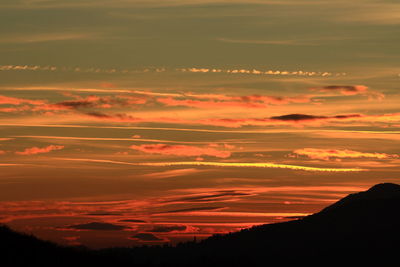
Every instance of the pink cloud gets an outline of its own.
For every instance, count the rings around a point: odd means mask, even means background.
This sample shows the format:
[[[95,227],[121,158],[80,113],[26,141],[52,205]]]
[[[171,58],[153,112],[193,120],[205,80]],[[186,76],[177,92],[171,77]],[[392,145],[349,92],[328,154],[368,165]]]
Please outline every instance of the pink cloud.
[[[22,155],[32,155],[37,154],[48,153],[55,150],[60,150],[64,148],[64,146],[54,145],[49,145],[49,146],[42,148],[37,147],[27,148],[24,151],[20,152],[15,152],[15,154]]]
[[[35,100],[20,98],[9,97],[1,95],[0,96],[0,104],[19,105],[24,104],[37,105],[41,105],[46,103],[46,101],[42,100]]]
[[[223,151],[210,147],[201,147],[182,145],[178,145],[156,144],[150,144],[146,145],[133,145],[129,148],[136,150],[147,153],[154,154],[174,155],[179,156],[196,156],[194,157],[203,156],[212,156],[220,158],[227,158],[231,156],[231,152],[227,151]]]

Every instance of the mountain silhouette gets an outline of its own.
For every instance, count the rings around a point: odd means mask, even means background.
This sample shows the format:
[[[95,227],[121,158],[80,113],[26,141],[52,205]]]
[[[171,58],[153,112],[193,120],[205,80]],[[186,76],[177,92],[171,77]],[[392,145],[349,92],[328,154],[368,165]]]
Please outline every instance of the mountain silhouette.
[[[61,247],[48,242],[41,241],[33,237],[14,232],[5,227],[0,228],[0,251],[8,266],[171,266],[291,266],[295,265],[320,266],[399,266],[398,256],[400,249],[400,185],[388,183],[384,183],[373,186],[367,191],[351,194],[317,213],[300,219],[282,223],[268,224],[254,227],[225,235],[215,235],[198,243],[190,242],[180,244],[175,247],[168,246],[125,248],[115,248],[95,251]],[[25,264],[23,259],[29,260],[29,264]]]

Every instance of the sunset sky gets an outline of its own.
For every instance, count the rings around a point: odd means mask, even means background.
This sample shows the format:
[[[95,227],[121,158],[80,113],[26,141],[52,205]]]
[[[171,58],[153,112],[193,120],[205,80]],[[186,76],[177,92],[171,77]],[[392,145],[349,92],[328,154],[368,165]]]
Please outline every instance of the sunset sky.
[[[0,221],[18,230],[66,245],[83,245],[96,248],[104,247],[172,243],[233,231],[259,224],[289,220],[316,212],[350,193],[360,191],[380,182],[400,183],[400,24],[400,2],[393,0],[335,0],[1,0],[0,7]]]

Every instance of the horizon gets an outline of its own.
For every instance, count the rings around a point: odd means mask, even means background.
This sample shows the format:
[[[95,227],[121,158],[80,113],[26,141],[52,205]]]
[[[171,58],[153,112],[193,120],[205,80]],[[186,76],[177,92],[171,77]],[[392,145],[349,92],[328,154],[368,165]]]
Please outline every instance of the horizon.
[[[83,245],[92,248],[169,244],[206,238],[214,234],[227,233],[262,224],[282,222],[317,212],[349,194],[365,190],[378,183],[400,183],[400,97],[398,86],[400,81],[399,44],[400,4],[393,1],[356,0],[351,3],[344,1],[238,0],[233,1],[186,0],[145,1],[137,0],[51,0],[47,1],[7,0],[0,4],[0,20],[3,26],[0,41],[0,222],[16,230],[64,245]]]

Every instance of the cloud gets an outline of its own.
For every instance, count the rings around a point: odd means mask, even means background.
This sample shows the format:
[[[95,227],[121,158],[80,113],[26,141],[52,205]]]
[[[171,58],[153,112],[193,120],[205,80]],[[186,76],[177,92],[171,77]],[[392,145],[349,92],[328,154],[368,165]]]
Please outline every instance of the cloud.
[[[132,0],[128,1],[124,0],[116,0],[112,1],[106,0],[98,0],[62,1],[38,1],[14,0],[4,4],[4,8],[25,9],[51,9],[74,8],[97,8],[116,9],[143,8],[179,7],[202,5],[219,4],[246,4],[269,5],[294,5],[298,6],[305,5],[309,5],[310,1],[302,1],[284,0],[280,1],[272,0],[188,0],[166,0],[161,2],[156,0],[148,0],[144,1]]]
[[[186,202],[184,203],[191,202],[196,202],[194,203],[201,202],[199,203],[208,202],[216,202],[230,200],[245,197],[252,196],[255,194],[240,191],[232,190],[227,190],[223,191],[220,191],[198,195],[191,196],[180,198],[171,201],[174,202]],[[205,209],[200,209],[203,210]]]
[[[331,44],[336,41],[337,42],[342,42],[345,40],[354,40],[354,37],[340,36],[317,36],[313,38],[309,38],[283,39],[243,39],[221,38],[217,38],[216,40],[221,42],[232,43],[244,44],[265,45],[278,45],[283,46],[281,45],[292,46],[317,46],[327,44]]]
[[[365,117],[360,114],[349,114],[329,116],[324,116],[304,114],[286,114],[288,115],[275,116],[267,118],[254,118],[232,119],[205,119],[198,122],[203,124],[235,128],[245,126],[255,126],[288,125],[301,125],[313,123],[317,123],[333,121],[342,121],[360,118]]]
[[[202,73],[224,73],[232,75],[233,74],[248,75],[252,75],[285,76],[297,76],[310,77],[317,76],[321,77],[340,76],[345,76],[347,73],[336,73],[316,71],[306,71],[298,70],[294,71],[282,70],[268,70],[246,69],[218,69],[205,67],[201,68],[191,67],[193,68],[183,68],[176,70],[181,72]]]
[[[95,212],[93,213],[88,213],[84,215],[89,216],[120,216],[124,214],[119,213],[102,212]]]
[[[346,9],[339,14],[342,15],[334,18],[339,21],[350,22],[354,22],[366,24],[381,25],[396,25],[400,24],[400,18],[399,14],[400,10],[400,4],[396,1],[383,1],[379,2],[375,1],[370,1],[366,2],[359,2],[363,5],[357,5],[353,8],[357,8],[357,12],[351,12],[351,9]]]
[[[90,222],[92,223],[78,224],[74,225],[70,225],[64,228],[68,229],[81,230],[91,230],[110,231],[117,231],[122,230],[129,229],[129,227],[114,224],[98,222]]]
[[[13,136],[19,138],[45,139],[50,139],[71,140],[75,140],[98,141],[118,141],[151,142],[175,143],[192,144],[209,144],[209,142],[203,141],[178,141],[158,139],[146,139],[142,138],[138,139],[133,137],[131,138],[118,138],[96,137],[82,137],[60,136],[43,136],[25,135]],[[224,147],[228,149],[232,149],[235,147],[232,145],[227,144],[229,143],[224,143]],[[230,141],[230,143],[238,143],[242,144],[247,141]],[[181,130],[179,129],[169,128],[172,130]],[[163,128],[154,128],[160,130]],[[12,138],[7,139],[11,140]],[[150,127],[147,129],[151,129]],[[191,129],[187,129],[188,131]],[[114,127],[117,128],[119,127]]]
[[[233,107],[256,108],[264,108],[268,107],[265,104],[259,103],[244,102],[234,101],[204,101],[187,99],[181,100],[183,99],[175,99],[170,97],[168,98],[161,98],[157,99],[158,102],[163,104],[167,106],[182,106],[200,108],[220,108]]]
[[[138,166],[168,167],[173,166],[199,166],[222,167],[229,167],[252,168],[270,168],[287,169],[307,171],[335,172],[356,172],[365,171],[368,169],[356,168],[335,168],[313,167],[294,165],[285,164],[269,163],[254,163],[232,162],[207,162],[203,161],[183,162],[159,162],[137,163],[127,162],[108,160],[96,159],[74,158],[54,158],[58,160],[75,161],[85,162],[104,163],[123,165]]]
[[[99,112],[87,112],[89,113],[85,113],[85,115],[98,119],[103,120],[108,120],[116,122],[143,122],[146,120],[139,118],[133,117],[129,115],[121,113],[119,114],[115,114],[111,115]]]
[[[48,33],[46,34],[26,34],[20,35],[12,34],[14,35],[3,36],[0,39],[0,43],[4,44],[8,44],[10,43],[15,44],[38,43],[57,41],[81,40],[92,40],[96,38],[93,34],[81,33]]]
[[[143,220],[133,219],[122,219],[124,220],[119,220],[119,222],[125,222],[140,223],[145,223],[147,222]]]
[[[161,233],[167,233],[177,231],[185,231],[187,228],[187,226],[181,225],[164,225],[160,226],[155,226],[153,229],[149,230],[150,232]]]
[[[224,208],[222,207],[196,207],[192,208],[188,208],[173,210],[162,212],[159,213],[188,213],[196,211],[205,211],[218,210]]]
[[[70,109],[74,109],[72,110],[78,109],[97,108],[106,109],[116,107],[134,107],[131,105],[139,105],[147,103],[147,97],[139,97],[127,95],[107,96],[102,96],[90,95],[86,97],[82,97],[77,95],[75,95],[68,93],[67,96],[72,96],[76,100],[71,100],[59,102],[54,104],[47,105],[40,108],[49,110],[53,109],[55,110]]]
[[[200,68],[194,67],[171,69],[167,69],[163,67],[156,67],[140,69],[118,69],[114,68],[110,69],[104,69],[96,67],[85,68],[81,67],[67,67],[65,66],[61,67],[51,66],[29,65],[0,65],[0,71],[36,71],[65,72],[88,73],[93,73],[98,74],[102,73],[113,74],[125,74],[125,75],[141,73],[157,73],[171,71],[186,73],[202,73],[217,74],[240,75],[254,75],[261,76],[259,75],[274,76],[299,76],[304,78],[309,77],[331,77],[346,76],[347,74],[343,72],[334,73],[326,71],[316,71],[294,70],[291,71],[287,70],[276,70],[278,69],[261,70],[253,68],[249,69],[219,69],[207,67]],[[128,91],[135,93],[141,93],[149,95],[170,96],[177,96],[177,94],[159,93],[150,93],[143,91]],[[91,89],[85,90],[86,91],[93,91],[104,92],[104,89]],[[127,90],[123,90],[124,93]]]
[[[151,233],[139,233],[135,235],[130,238],[141,240],[139,241],[146,241],[144,242],[148,241],[150,242],[151,241],[162,241],[164,240],[160,238]]]
[[[363,85],[328,85],[330,86],[326,86],[318,88],[312,88],[309,90],[327,93],[335,92],[339,92],[340,94],[349,96],[354,95],[365,95],[369,97],[371,99],[376,99],[381,100],[385,97],[384,94],[380,93],[381,92],[370,91],[368,87]]]
[[[293,103],[306,103],[311,102],[312,96],[281,97],[273,96],[252,95],[244,96],[231,96],[220,94],[192,94],[191,93],[182,95],[187,99],[179,99],[171,97],[163,98],[159,98],[155,100],[158,102],[164,104],[167,106],[183,106],[199,108],[221,108],[232,107],[255,108],[266,108],[269,104],[276,105],[281,105]],[[195,99],[188,99],[193,98]]]
[[[56,145],[49,145],[49,146],[42,148],[34,147],[30,148],[26,148],[24,151],[20,152],[15,152],[15,154],[22,155],[31,155],[44,153],[48,153],[52,151],[59,150],[60,150],[64,148],[64,146]]]
[[[136,150],[147,153],[154,154],[172,155],[181,156],[212,156],[220,158],[227,158],[231,156],[231,152],[218,150],[214,148],[210,147],[201,147],[182,145],[178,145],[156,144],[149,144],[145,145],[133,145],[129,148]]]
[[[335,115],[337,116],[319,116],[304,114],[287,114],[289,115],[275,116],[270,118],[271,120],[280,121],[286,121],[297,122],[308,121],[325,120],[336,119],[341,120],[339,119],[357,118],[362,116],[359,114]]]
[[[237,128],[245,126],[265,126],[288,125],[300,125],[339,121],[362,120],[366,122],[380,121],[382,122],[391,120],[392,121],[399,120],[400,115],[398,114],[370,115],[368,116],[360,114],[348,114],[328,116],[304,114],[290,114],[278,116],[274,116],[265,118],[215,118],[192,120],[188,120],[164,117],[154,118],[146,118],[134,117],[123,113],[117,114],[108,114],[97,112],[89,112],[84,115],[101,120],[106,120],[114,122],[123,122],[142,123],[146,122],[153,123],[166,123],[190,125],[208,125],[232,128]]]
[[[353,172],[366,171],[366,169],[356,168],[335,168],[313,167],[286,164],[268,163],[254,163],[232,162],[213,162],[197,161],[192,162],[172,162],[150,163],[138,163],[138,165],[149,166],[157,166],[161,167],[166,166],[164,167],[171,166],[203,166],[226,167],[233,167],[256,168],[270,168],[287,169],[307,171],[332,172]]]
[[[27,105],[22,105],[24,106],[12,107],[0,108],[0,112],[9,113],[14,113],[26,111],[32,110],[32,107]]]
[[[342,150],[338,149],[324,149],[308,148],[304,148],[293,151],[294,154],[307,156],[312,159],[330,160],[332,158],[371,158],[384,159],[396,157],[396,159],[400,155],[392,155],[384,153],[368,153],[355,151],[346,149]]]
[[[19,151],[15,152],[15,154],[20,155],[33,155],[37,154],[48,153],[55,150],[60,150],[64,148],[64,146],[51,145],[46,147],[41,148],[37,147],[26,148],[24,151],[20,152]]]
[[[156,172],[143,175],[141,176],[143,177],[150,178],[154,178],[158,179],[176,177],[181,176],[190,175],[201,172],[203,171],[201,170],[196,169],[192,168],[188,168],[190,169],[185,169],[169,170],[160,172]]]
[[[312,88],[312,90],[315,90],[321,92],[328,92],[337,91],[345,95],[353,95],[362,94],[368,91],[368,87],[362,85],[358,85],[352,86],[354,85],[349,86],[337,85],[329,85],[331,86],[327,86],[319,88]]]
[[[35,100],[20,98],[9,97],[2,95],[0,95],[0,104],[2,105],[6,104],[13,105],[30,104],[31,105],[42,105],[46,103],[46,101],[42,100]]]

